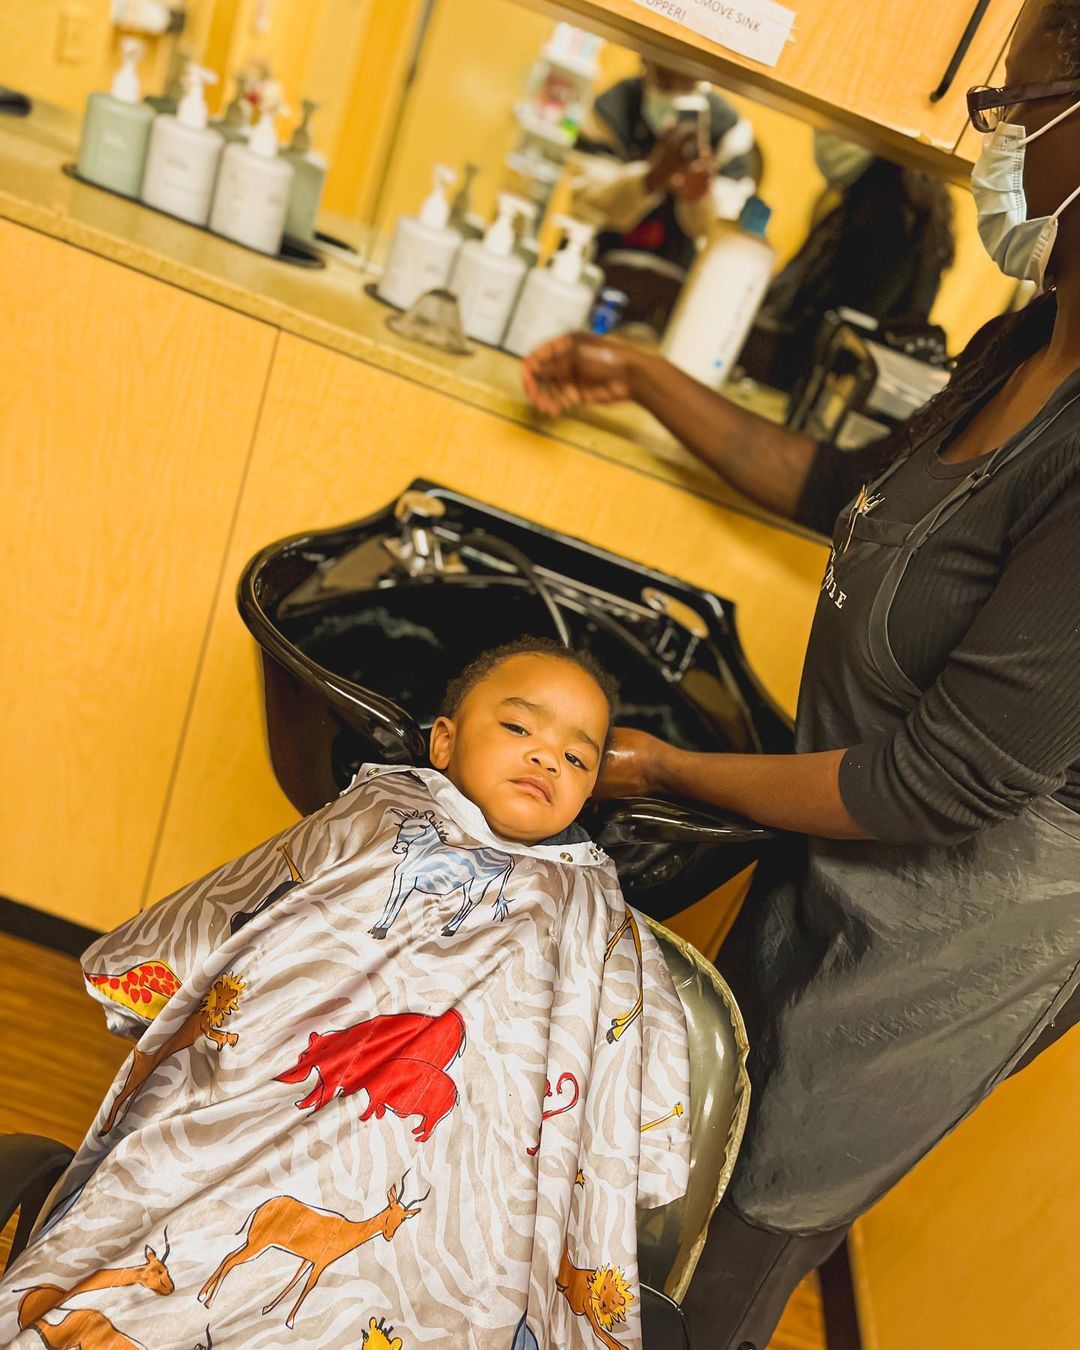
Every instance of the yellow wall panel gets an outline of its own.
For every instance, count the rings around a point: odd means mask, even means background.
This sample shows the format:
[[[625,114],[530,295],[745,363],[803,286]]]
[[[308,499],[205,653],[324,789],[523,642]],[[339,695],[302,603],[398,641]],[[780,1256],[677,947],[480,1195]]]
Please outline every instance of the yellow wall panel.
[[[0,893],[89,926],[110,927],[138,908],[275,340],[271,328],[21,227],[0,221],[0,314],[0,441],[5,519],[0,546],[5,638],[0,647],[0,688],[3,692],[0,744]]]
[[[393,376],[295,338],[282,336],[218,600],[160,848],[145,899],[150,902],[273,833],[295,817],[272,775],[267,752],[255,648],[235,609],[234,584],[245,562],[260,547],[286,534],[358,518],[390,501],[416,476],[427,477],[485,501],[715,589],[736,601],[738,626],[752,664],[777,698],[792,707],[825,554],[823,546],[744,516]]]
[[[1077,1122],[1080,1117],[1080,1032],[1072,1031],[1013,1079],[1008,1080],[856,1226],[853,1257],[864,1348],[870,1350],[1068,1350],[1078,1344],[1076,1289],[1080,1286],[1080,1239],[1076,1219],[1080,1180]]]
[[[109,20],[110,0],[0,0],[0,82],[52,103],[80,111],[88,94],[101,86],[102,77],[109,65],[112,28]]]

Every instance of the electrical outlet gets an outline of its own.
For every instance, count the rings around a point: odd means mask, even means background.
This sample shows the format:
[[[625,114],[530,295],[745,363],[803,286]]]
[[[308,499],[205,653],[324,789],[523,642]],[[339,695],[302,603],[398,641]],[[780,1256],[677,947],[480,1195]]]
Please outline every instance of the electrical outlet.
[[[81,64],[87,59],[88,38],[92,20],[92,15],[88,5],[67,0],[58,11],[55,55],[58,62],[68,64]]]

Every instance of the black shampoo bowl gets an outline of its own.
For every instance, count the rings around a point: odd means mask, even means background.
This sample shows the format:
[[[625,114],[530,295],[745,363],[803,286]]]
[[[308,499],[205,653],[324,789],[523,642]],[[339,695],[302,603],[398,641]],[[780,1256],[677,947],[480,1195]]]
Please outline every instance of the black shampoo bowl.
[[[621,680],[619,720],[689,749],[780,753],[791,749],[791,726],[764,694],[749,670],[735,636],[730,603],[699,588],[502,512],[437,485],[418,480],[397,502],[357,523],[274,542],[250,560],[238,587],[240,615],[261,647],[270,755],[278,781],[296,809],[309,814],[342,791],[362,761],[426,764],[426,738],[448,680],[481,650],[526,634],[555,636],[561,628],[575,646],[588,649]],[[635,905],[661,920],[700,898],[758,857],[771,836],[756,825],[687,802],[631,799],[590,806],[586,827],[616,862],[624,888]]]

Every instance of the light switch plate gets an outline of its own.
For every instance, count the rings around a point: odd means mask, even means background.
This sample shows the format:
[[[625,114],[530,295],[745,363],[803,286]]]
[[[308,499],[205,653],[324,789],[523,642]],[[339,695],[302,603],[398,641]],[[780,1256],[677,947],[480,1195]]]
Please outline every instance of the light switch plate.
[[[87,59],[88,36],[92,20],[92,16],[88,5],[70,0],[59,9],[57,20],[56,43],[55,55],[58,62],[66,64],[80,64]]]

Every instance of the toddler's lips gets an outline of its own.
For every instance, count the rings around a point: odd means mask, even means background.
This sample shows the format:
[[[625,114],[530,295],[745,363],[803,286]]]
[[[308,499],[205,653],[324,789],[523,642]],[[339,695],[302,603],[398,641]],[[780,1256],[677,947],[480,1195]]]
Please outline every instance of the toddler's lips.
[[[511,780],[514,785],[538,799],[550,804],[552,800],[551,793],[547,783],[541,778],[529,776]]]

